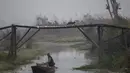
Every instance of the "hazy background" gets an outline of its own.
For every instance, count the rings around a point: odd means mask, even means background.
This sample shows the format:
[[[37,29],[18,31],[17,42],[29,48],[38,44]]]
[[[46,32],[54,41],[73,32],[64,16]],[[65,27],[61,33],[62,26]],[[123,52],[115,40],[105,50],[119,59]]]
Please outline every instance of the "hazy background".
[[[45,15],[51,20],[56,19],[61,21],[64,20],[69,20],[70,18],[75,19],[80,19],[81,16],[87,13],[94,15],[103,16],[108,17],[109,15],[106,9],[106,0],[0,0],[0,22],[1,26],[3,24],[22,23],[28,25],[30,25],[34,23],[36,18],[36,15]],[[116,0],[121,3],[122,10],[120,12],[125,16],[130,17],[130,15],[129,11],[130,11],[128,7],[130,7],[130,0]]]

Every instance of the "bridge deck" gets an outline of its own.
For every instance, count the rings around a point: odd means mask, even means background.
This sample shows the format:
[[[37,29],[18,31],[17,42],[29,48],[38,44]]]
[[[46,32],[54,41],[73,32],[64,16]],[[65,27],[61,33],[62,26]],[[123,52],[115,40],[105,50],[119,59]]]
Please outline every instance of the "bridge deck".
[[[113,25],[103,24],[85,24],[83,25],[67,25],[53,26],[33,26],[19,25],[13,25],[13,26],[25,28],[29,28],[42,29],[57,29],[70,28],[84,27],[99,27],[97,26],[104,27],[109,27],[113,28],[126,29],[130,29],[130,28],[126,27],[117,26]],[[8,28],[12,27],[11,26],[7,26],[5,27],[1,27],[0,30]]]

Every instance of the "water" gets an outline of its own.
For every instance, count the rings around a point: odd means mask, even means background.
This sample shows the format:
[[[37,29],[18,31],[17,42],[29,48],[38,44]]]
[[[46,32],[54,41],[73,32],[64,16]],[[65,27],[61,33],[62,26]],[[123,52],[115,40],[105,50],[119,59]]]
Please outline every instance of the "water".
[[[52,56],[56,64],[56,65],[58,68],[55,73],[90,73],[92,72],[88,72],[76,70],[72,70],[73,67],[77,67],[87,64],[88,64],[92,61],[90,59],[86,59],[84,55],[84,53],[87,51],[78,51],[70,47],[69,48],[70,43],[66,44],[60,43],[62,44],[57,43],[49,43],[49,45],[48,44],[48,42],[45,42],[44,44],[44,48],[46,43],[46,46],[48,46],[47,49],[50,49],[46,51],[49,52],[51,52],[51,56]],[[19,70],[18,68],[17,73],[32,73],[31,66],[35,65],[36,63],[40,63],[44,61],[46,61],[46,56],[40,56],[40,59],[38,60],[34,60],[33,59],[34,63],[28,65],[22,66]],[[50,44],[52,45],[50,46],[49,46]],[[43,44],[42,42],[41,44]],[[53,46],[53,50],[52,48]]]

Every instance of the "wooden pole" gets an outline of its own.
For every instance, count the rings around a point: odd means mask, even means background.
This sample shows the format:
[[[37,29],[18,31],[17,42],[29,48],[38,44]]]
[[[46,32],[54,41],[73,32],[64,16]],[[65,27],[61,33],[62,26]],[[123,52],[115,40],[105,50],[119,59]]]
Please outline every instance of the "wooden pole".
[[[103,52],[101,48],[101,34],[102,34],[101,30],[101,26],[99,26],[97,27],[98,39],[98,45],[99,45],[98,49],[98,53],[99,59],[98,58],[99,62],[99,65],[101,63],[101,59],[103,58],[100,58],[104,55],[102,54]]]
[[[9,33],[2,38],[0,40],[1,41],[8,37],[11,33],[10,31]]]
[[[91,42],[98,48],[99,46],[96,42],[89,37],[83,30],[82,28],[77,27],[78,29],[86,38],[87,39]]]
[[[25,34],[23,36],[16,44],[17,45],[20,43],[29,32],[31,29],[30,27]]]
[[[125,65],[126,67],[124,68],[127,68],[126,73],[130,73],[130,53],[129,55],[130,52],[128,48],[127,41],[127,35],[126,37],[125,32],[123,28],[122,30],[122,42],[125,47]]]
[[[10,45],[11,52],[11,56],[14,60],[15,59],[17,54],[16,49],[16,26],[14,25],[12,25],[11,30],[12,30],[11,39],[11,47]]]
[[[19,51],[19,47],[20,48],[27,42],[35,35],[41,30],[39,28],[35,33],[34,31],[34,35],[33,33],[26,41],[24,41],[21,45],[17,46],[17,50]]]
[[[130,73],[130,48],[128,51],[128,61],[127,72],[125,73]]]

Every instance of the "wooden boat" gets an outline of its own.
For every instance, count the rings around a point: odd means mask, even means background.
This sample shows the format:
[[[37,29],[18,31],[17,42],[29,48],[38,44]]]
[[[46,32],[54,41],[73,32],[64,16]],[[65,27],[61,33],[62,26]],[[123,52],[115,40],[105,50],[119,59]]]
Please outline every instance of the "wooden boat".
[[[36,66],[31,66],[32,70],[33,73],[55,73],[55,69],[57,68],[53,67],[49,67],[45,64],[36,64]]]

